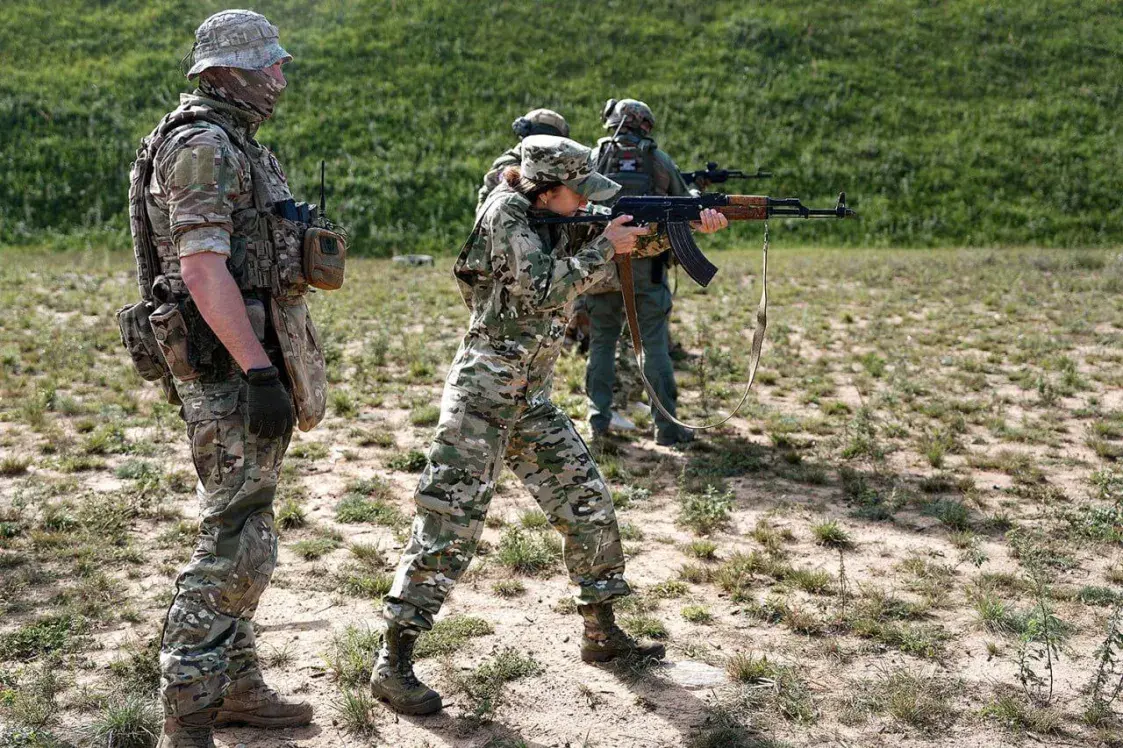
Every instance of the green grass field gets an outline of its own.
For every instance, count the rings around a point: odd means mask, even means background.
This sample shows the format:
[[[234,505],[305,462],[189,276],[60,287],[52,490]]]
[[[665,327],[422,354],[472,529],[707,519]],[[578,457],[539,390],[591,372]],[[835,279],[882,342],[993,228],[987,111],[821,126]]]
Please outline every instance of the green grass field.
[[[570,118],[576,138],[588,142],[601,135],[599,113],[606,97],[645,99],[659,116],[658,136],[683,169],[700,168],[708,158],[733,166],[773,168],[777,179],[743,187],[827,203],[845,189],[864,217],[851,225],[793,223],[776,229],[783,244],[882,247],[1032,245],[1069,247],[1110,246],[1123,242],[1117,175],[1123,167],[1119,130],[1123,73],[1116,54],[1123,43],[1123,11],[1115,4],[1086,0],[1059,3],[904,0],[870,3],[811,0],[797,4],[655,0],[620,2],[525,3],[267,0],[254,6],[281,26],[283,43],[294,53],[290,91],[261,138],[279,151],[298,194],[316,200],[319,159],[327,160],[332,210],[350,227],[358,253],[449,252],[459,244],[470,221],[477,183],[490,160],[512,142],[508,123],[533,106],[551,106]],[[92,231],[124,247],[126,173],[136,144],[186,88],[176,64],[190,46],[194,27],[219,3],[178,0],[51,1],[7,0],[0,9],[0,241],[41,243],[49,231],[58,247],[84,246]]]
[[[666,746],[815,746],[828,734],[857,746],[891,737],[895,745],[1015,745],[1033,736],[1048,743],[1118,745],[1121,705],[1109,697],[1123,677],[1123,489],[1122,312],[1123,262],[1115,251],[788,251],[772,254],[772,318],[759,385],[744,414],[685,453],[663,450],[643,435],[617,440],[599,460],[617,505],[635,595],[620,606],[626,627],[666,640],[672,661],[706,664],[725,681],[711,693],[685,690],[661,670],[575,667],[576,617],[567,603],[558,539],[512,474],[501,479],[480,552],[423,649],[422,674],[451,697],[448,717],[400,722],[369,701],[363,686],[378,639],[370,628],[409,526],[410,496],[433,425],[433,407],[467,317],[444,264],[413,270],[370,258],[353,262],[344,291],[312,297],[329,362],[330,410],[322,427],[293,441],[277,503],[282,562],[257,616],[269,679],[312,700],[319,710],[315,729],[275,735],[250,730],[222,732],[222,739],[262,746],[419,745],[434,741],[497,747],[570,740],[573,745]],[[132,372],[117,339],[111,311],[134,293],[128,258],[122,253],[11,249],[0,269],[0,622],[0,725],[0,746],[104,746],[106,731],[131,729],[136,746],[152,746],[155,640],[177,571],[191,550],[196,508],[181,422]],[[748,335],[760,279],[756,251],[721,254],[721,273],[706,292],[684,283],[676,300],[674,333],[689,354],[677,366],[684,413],[703,418],[731,405],[746,371]],[[582,358],[567,353],[559,364],[554,399],[580,423],[585,415]],[[615,720],[594,736],[580,726],[607,714]]]

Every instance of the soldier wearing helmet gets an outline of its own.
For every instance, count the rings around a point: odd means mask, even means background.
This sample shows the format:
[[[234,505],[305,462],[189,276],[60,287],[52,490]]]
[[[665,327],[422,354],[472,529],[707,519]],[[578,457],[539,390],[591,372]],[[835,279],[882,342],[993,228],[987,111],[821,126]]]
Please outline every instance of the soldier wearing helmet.
[[[691,194],[673,160],[660,148],[651,136],[656,120],[646,103],[633,99],[609,99],[602,112],[603,127],[614,134],[599,141],[594,153],[600,172],[622,185],[620,195],[659,195],[682,196]],[[670,247],[665,237],[653,235],[640,240],[633,262],[638,321],[644,343],[644,372],[664,405],[674,415],[677,395],[670,352],[669,323],[672,299],[666,276]],[[613,390],[616,379],[617,343],[623,326],[624,312],[618,280],[613,273],[607,281],[589,291],[585,301],[590,323],[586,387],[590,403],[590,423],[596,442],[604,438],[611,428],[625,430],[632,425],[613,410]],[[653,407],[656,442],[661,445],[675,445],[692,441],[694,432],[674,425]]]
[[[520,143],[505,152],[494,161],[485,176],[481,187],[478,191],[477,212],[482,207],[487,197],[501,181],[503,172],[507,169],[520,164],[522,153],[522,139],[532,135],[551,135],[569,138],[569,126],[563,116],[549,109],[540,108],[532,110],[513,121],[512,126],[513,133],[520,139]]]
[[[170,399],[182,405],[202,506],[196,549],[179,576],[163,630],[160,660],[165,725],[158,748],[212,748],[215,725],[241,723],[264,727],[290,727],[310,723],[312,706],[285,699],[265,683],[255,647],[252,617],[277,561],[273,504],[281,463],[296,423],[306,431],[322,418],[325,392],[324,364],[303,297],[308,284],[299,271],[304,224],[278,161],[254,136],[271,114],[287,83],[280,66],[293,58],[279,44],[278,30],[263,16],[247,10],[227,10],[207,18],[197,30],[188,77],[199,83],[142,143],[130,177],[130,213],[142,303],[121,311],[159,355],[143,359]],[[132,347],[125,341],[139,367],[145,346]]]

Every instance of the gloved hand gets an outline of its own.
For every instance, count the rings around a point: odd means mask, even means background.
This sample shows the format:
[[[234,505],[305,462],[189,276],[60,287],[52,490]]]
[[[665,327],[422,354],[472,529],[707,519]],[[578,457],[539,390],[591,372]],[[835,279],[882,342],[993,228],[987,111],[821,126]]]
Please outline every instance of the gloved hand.
[[[294,423],[294,410],[291,396],[279,379],[277,367],[251,369],[246,375],[248,388],[247,397],[248,428],[251,433],[266,438],[280,438],[292,430]]]

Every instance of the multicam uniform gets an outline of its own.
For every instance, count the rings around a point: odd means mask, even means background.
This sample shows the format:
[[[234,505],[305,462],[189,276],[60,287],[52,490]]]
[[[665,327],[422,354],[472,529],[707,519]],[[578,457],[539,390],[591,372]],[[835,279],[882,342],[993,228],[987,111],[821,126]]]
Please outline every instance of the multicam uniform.
[[[666,272],[669,245],[665,236],[653,235],[640,239],[633,257],[633,271],[638,322],[644,346],[644,372],[663,404],[673,415],[676,411],[677,392],[670,352],[669,319],[673,303]],[[586,299],[590,322],[590,344],[586,374],[586,389],[590,403],[590,423],[595,431],[607,430],[611,419],[618,343],[624,320],[624,308],[618,280],[613,274],[608,281],[591,290]],[[611,138],[602,139],[594,150],[594,160],[604,161],[603,174],[622,185],[621,195],[659,195],[682,196],[691,194],[674,162],[651,138],[639,131],[624,128],[613,143]],[[679,429],[653,407],[652,413],[658,434],[676,434]]]
[[[571,232],[548,226],[530,227],[531,202],[504,184],[491,195],[479,218],[476,231],[463,248],[455,264],[455,274],[472,317],[445,384],[439,424],[415,498],[417,515],[383,613],[389,622],[425,631],[475,552],[494,487],[505,461],[528,488],[555,528],[565,536],[564,557],[580,603],[602,603],[629,593],[618,527],[607,484],[570,419],[549,400],[554,366],[562,346],[566,324],[576,297],[605,276],[614,252],[611,243],[601,236],[583,245]]]
[[[273,438],[258,437],[246,428],[245,383],[235,362],[221,345],[193,347],[205,357],[195,361],[198,376],[174,382],[186,419],[202,512],[195,552],[177,579],[176,593],[166,619],[160,657],[165,708],[170,716],[182,717],[218,704],[229,682],[261,683],[251,620],[276,563],[277,547],[272,505],[282,460],[292,432]],[[183,257],[209,251],[228,257],[227,266],[243,291],[249,316],[275,367],[286,370],[281,343],[267,309],[282,301],[265,286],[262,257],[275,256],[286,250],[264,246],[260,207],[292,198],[284,174],[272,153],[252,140],[253,120],[236,107],[196,94],[182,96],[180,108],[169,117],[187,115],[188,123],[170,130],[154,158],[154,171],[144,198],[160,263],[172,297],[185,298],[188,294],[179,272]]]

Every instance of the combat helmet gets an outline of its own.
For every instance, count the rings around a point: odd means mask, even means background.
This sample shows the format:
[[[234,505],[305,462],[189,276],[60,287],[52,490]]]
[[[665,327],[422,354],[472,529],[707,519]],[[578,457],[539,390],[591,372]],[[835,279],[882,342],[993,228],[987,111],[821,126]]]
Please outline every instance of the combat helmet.
[[[523,140],[520,170],[522,178],[538,184],[562,183],[592,201],[597,202],[609,199],[619,191],[621,185],[597,172],[591,150],[578,142],[562,137],[547,135],[532,135]]]
[[[279,30],[262,15],[251,10],[233,9],[221,11],[210,16],[195,31],[196,40],[189,56],[193,63],[186,73],[189,79],[212,67],[227,67],[248,70],[262,70],[278,62],[289,62],[293,57],[279,45]]]
[[[531,111],[515,120],[512,124],[512,128],[516,136],[522,139],[531,135],[551,135],[565,137],[569,136],[569,127],[564,117],[555,111],[543,108],[539,108]]]
[[[623,121],[625,129],[636,129],[646,134],[651,132],[655,125],[655,119],[652,111],[644,102],[627,98],[622,100],[608,99],[602,112],[602,118],[605,129],[616,130]]]

